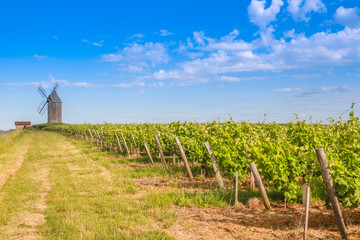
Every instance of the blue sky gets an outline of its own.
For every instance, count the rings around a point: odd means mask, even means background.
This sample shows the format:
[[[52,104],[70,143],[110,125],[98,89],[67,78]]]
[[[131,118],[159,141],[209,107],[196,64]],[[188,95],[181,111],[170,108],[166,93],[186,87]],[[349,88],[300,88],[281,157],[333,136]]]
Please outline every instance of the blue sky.
[[[229,119],[229,113],[237,121],[261,122],[266,114],[266,121],[288,122],[294,119],[296,112],[301,119],[326,121],[329,117],[336,118],[349,108],[352,102],[360,101],[360,2],[356,0],[298,0],[178,1],[55,1],[1,1],[0,9],[0,129],[12,128],[15,120],[27,120],[37,123],[47,122],[46,115],[40,116],[36,110],[42,99],[36,90],[40,84],[49,92],[56,81],[61,85],[58,92],[63,101],[63,121],[70,123],[95,123],[110,122],[127,123],[180,121],[189,120],[205,121]],[[355,108],[360,112],[359,103]]]

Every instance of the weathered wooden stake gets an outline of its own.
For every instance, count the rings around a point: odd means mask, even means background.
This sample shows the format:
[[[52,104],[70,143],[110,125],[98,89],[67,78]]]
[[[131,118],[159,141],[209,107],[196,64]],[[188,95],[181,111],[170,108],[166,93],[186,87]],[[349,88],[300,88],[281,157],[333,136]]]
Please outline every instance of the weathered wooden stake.
[[[253,174],[251,170],[250,173],[250,189],[252,189],[253,191],[255,183],[255,179]]]
[[[158,146],[159,153],[161,160],[162,163],[167,167],[168,167],[166,161],[161,145],[157,135],[154,136],[157,146]]]
[[[343,239],[348,239],[346,231],[346,229],[344,221],[337,196],[336,195],[332,178],[330,174],[330,172],[326,158],[326,156],[323,147],[319,147],[315,149],[317,156],[321,169],[323,178],[327,191],[333,210],[339,230]]]
[[[109,148],[111,152],[114,148],[114,152],[115,151],[115,147],[112,142],[110,142],[109,143]],[[111,136],[109,132],[107,132],[108,137],[110,140],[111,141]]]
[[[100,144],[101,148],[103,144],[102,141],[102,140],[98,131],[97,129],[96,131]]]
[[[88,138],[88,137],[86,133],[86,130],[84,128],[83,130],[86,141]]]
[[[117,141],[117,143],[118,147],[121,152],[123,151],[122,147],[120,143],[120,141],[116,132],[114,134]]]
[[[209,141],[205,141],[205,145],[208,151],[212,161],[213,166],[215,173],[216,178],[221,189],[224,189],[224,185],[220,172],[215,156],[211,148]]]
[[[93,130],[93,133],[96,140],[96,144],[98,148],[99,145],[99,139],[97,134],[95,130]]]
[[[135,140],[133,134],[131,134],[131,139],[132,137],[133,142],[137,157],[137,158],[141,157],[139,155],[139,150]]]
[[[87,130],[89,131],[91,137],[91,141],[93,144],[93,137],[92,133],[90,129]]]
[[[176,136],[174,138],[175,142],[177,145],[179,149],[180,153],[181,156],[184,162],[188,175],[188,177],[191,179],[189,180],[193,180],[193,176],[190,168],[188,162],[187,158],[183,149],[180,142]]]
[[[120,133],[123,140],[126,151],[127,151],[128,157],[130,157],[130,152],[125,139],[123,135],[123,133]]]
[[[304,229],[304,240],[305,240],[307,236],[308,222],[309,207],[310,191],[310,187],[306,186],[305,199],[305,203],[304,201],[305,207],[305,212]]]
[[[101,131],[101,137],[103,141],[103,145],[106,147],[107,147],[107,143],[104,133],[104,131]]]
[[[141,139],[142,141],[147,154],[152,164],[154,164],[154,162],[150,152],[147,145],[145,140],[144,140],[142,136],[141,135]]]
[[[258,171],[256,166],[254,162],[250,162],[249,164],[252,171],[255,179],[255,183],[261,194],[263,199],[264,204],[266,209],[271,209],[270,203],[266,193],[265,189]]]
[[[302,186],[302,203],[304,207],[306,203],[306,196],[307,198],[306,193],[307,189],[307,185],[305,182]]]
[[[235,202],[234,204],[235,206],[238,205],[238,180],[239,172],[237,169],[236,173],[235,182]]]

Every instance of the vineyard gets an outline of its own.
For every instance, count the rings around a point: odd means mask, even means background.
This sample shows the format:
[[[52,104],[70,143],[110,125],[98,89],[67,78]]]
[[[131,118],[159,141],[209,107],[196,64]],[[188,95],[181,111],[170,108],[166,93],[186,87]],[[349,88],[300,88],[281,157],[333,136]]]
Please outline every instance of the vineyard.
[[[174,140],[174,136],[179,139],[189,161],[203,169],[211,169],[211,160],[204,143],[209,141],[222,175],[234,179],[236,170],[238,170],[240,179],[244,179],[251,174],[248,162],[255,162],[265,183],[266,187],[278,190],[284,193],[284,199],[289,202],[297,202],[302,184],[311,182],[312,194],[319,197],[329,203],[323,181],[319,165],[316,161],[315,147],[321,146],[325,149],[334,183],[336,192],[340,202],[347,207],[356,207],[360,200],[360,121],[350,113],[350,121],[332,120],[330,124],[316,123],[310,124],[296,120],[291,123],[285,124],[267,123],[255,124],[246,122],[236,123],[231,119],[223,123],[215,122],[202,123],[192,122],[174,122],[167,124],[101,124],[93,125],[89,124],[73,125],[66,124],[38,126],[50,130],[54,130],[69,134],[95,139],[95,135],[101,142],[102,146],[110,150],[125,151],[124,142],[132,149],[145,152],[144,141],[153,156],[158,156],[159,152],[155,138],[156,135],[166,156],[180,155]],[[124,141],[118,141],[120,136],[124,137]],[[200,169],[195,174],[204,173]]]
[[[311,239],[336,239],[347,235],[348,239],[359,239],[359,157],[358,144],[359,120],[351,115],[348,121],[332,121],[328,124],[318,123],[308,123],[296,120],[289,124],[234,122],[231,118],[227,121],[202,123],[192,122],[174,122],[166,124],[48,124],[38,125],[29,130],[13,131],[0,137],[0,239],[301,239],[306,235]],[[324,180],[324,169],[319,160],[318,145],[323,147],[340,204],[346,230],[345,235],[337,225],[336,208]],[[305,199],[305,206],[310,207],[310,211],[304,210],[303,185],[311,186],[311,203]],[[305,216],[309,217],[307,234],[302,226],[307,221]]]

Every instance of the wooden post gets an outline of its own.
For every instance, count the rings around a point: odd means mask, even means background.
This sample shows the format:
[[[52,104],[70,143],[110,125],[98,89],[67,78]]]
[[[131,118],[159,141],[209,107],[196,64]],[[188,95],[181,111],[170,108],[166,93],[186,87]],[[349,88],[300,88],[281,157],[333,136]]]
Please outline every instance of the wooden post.
[[[95,138],[96,140],[96,144],[98,148],[99,145],[99,139],[97,134],[95,130],[92,130]]]
[[[84,128],[83,130],[86,141],[88,138],[86,132],[86,130]]]
[[[188,177],[191,179],[189,180],[193,180],[193,176],[190,168],[188,162],[187,158],[183,149],[180,142],[176,136],[174,138],[175,142],[177,145],[179,149],[180,153],[181,156],[184,162],[188,175]]]
[[[236,172],[235,183],[235,202],[234,204],[235,206],[238,205],[238,179],[239,173],[238,168]]]
[[[97,142],[97,148],[99,146],[100,142],[99,136],[98,135],[96,131],[94,129],[93,132]]]
[[[209,141],[205,141],[205,145],[208,151],[212,161],[213,166],[215,173],[216,178],[221,189],[224,189],[224,185],[220,172],[215,156],[211,148]]]
[[[201,165],[201,173],[205,179],[206,176],[206,172],[205,167],[202,163]]]
[[[137,158],[141,157],[139,155],[139,150],[135,140],[133,134],[131,134],[131,139],[132,137],[133,142],[137,157]]]
[[[306,186],[305,200],[304,205],[305,203],[305,212],[304,229],[304,240],[305,240],[307,236],[308,222],[309,207],[310,191],[310,187]]]
[[[130,157],[130,153],[125,139],[123,135],[123,133],[121,133],[121,136],[123,140],[125,148],[129,157]]]
[[[103,144],[106,148],[107,147],[107,143],[104,133],[104,131],[101,131],[101,135],[100,135],[103,142]]]
[[[113,148],[113,143],[112,142],[109,142],[108,145],[111,152]],[[109,132],[107,132],[107,135],[110,140],[111,141],[111,137]]]
[[[100,143],[101,148],[102,146],[103,145],[102,140],[98,131],[99,130],[96,130]]]
[[[307,186],[305,182],[302,186],[302,203],[304,207],[306,203]]]
[[[116,138],[118,147],[121,152],[123,151],[122,147],[120,143],[120,141],[116,132],[114,134]]]
[[[337,196],[336,195],[332,178],[330,174],[330,172],[326,158],[326,156],[323,147],[319,147],[315,149],[317,156],[321,169],[323,178],[327,191],[333,210],[339,230],[343,239],[348,239],[347,236],[346,229],[344,221]]]
[[[93,136],[90,129],[87,130],[89,131],[91,138],[92,143],[93,141]]]
[[[149,150],[145,140],[144,140],[142,136],[141,135],[141,139],[142,141],[147,154],[152,164],[154,164],[154,162],[152,158],[151,154]]]
[[[249,164],[252,171],[255,179],[255,183],[261,194],[263,199],[264,204],[266,209],[271,209],[270,203],[268,198],[264,187],[260,176],[256,166],[254,162],[250,162]]]
[[[112,144],[112,143],[107,141],[106,141],[111,152]],[[109,132],[105,132],[107,133],[107,137],[110,139],[111,138]],[[106,139],[106,138],[105,137],[105,139]]]
[[[161,160],[162,163],[165,164],[166,167],[168,167],[166,161],[161,145],[159,140],[156,134],[154,137],[157,145],[158,147],[159,153]]]
[[[250,189],[253,190],[254,188],[255,183],[255,179],[253,174],[251,170],[250,172]]]

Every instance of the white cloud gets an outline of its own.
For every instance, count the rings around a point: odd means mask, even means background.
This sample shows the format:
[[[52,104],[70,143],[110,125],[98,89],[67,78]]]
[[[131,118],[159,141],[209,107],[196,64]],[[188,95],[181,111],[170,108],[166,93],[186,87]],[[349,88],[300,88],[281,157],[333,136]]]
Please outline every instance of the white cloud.
[[[310,16],[310,12],[317,12],[321,13],[322,12],[326,12],[326,8],[324,4],[323,5],[322,0],[288,0],[288,5],[287,10],[291,13],[294,20],[298,20],[309,21],[310,19],[309,14]]]
[[[342,65],[351,62],[356,62],[360,60],[360,29],[354,29],[346,28],[343,30],[335,33],[319,32],[307,38],[304,34],[294,35],[292,39],[288,42],[274,41],[271,47],[271,53],[263,56],[267,62],[273,61],[282,62],[281,66],[290,65],[296,68],[304,68],[316,65],[320,66],[328,64],[335,65]]]
[[[127,67],[123,68],[119,68],[119,70],[121,70],[133,73],[138,73],[143,72],[146,70],[143,67],[139,66],[137,66],[129,64]]]
[[[240,78],[242,77],[225,76],[220,76],[220,81],[227,82],[235,82],[250,81],[254,80],[265,79],[265,77],[244,77]]]
[[[318,78],[322,76],[321,74],[295,74],[291,75],[284,75],[285,77],[289,77],[298,79],[303,80],[307,79]]]
[[[273,92],[300,92],[304,90],[301,88],[279,88],[281,89],[275,89],[271,91]]]
[[[204,55],[204,52],[187,52],[187,54],[186,52],[187,56],[191,58],[191,59],[195,59],[201,57],[205,56]]]
[[[168,30],[163,29],[161,30],[160,31],[160,36],[166,36],[173,35],[173,33],[168,31]]]
[[[276,19],[276,16],[279,12],[282,5],[284,4],[282,0],[272,0],[270,5],[266,10],[264,5],[268,2],[265,0],[252,0],[249,6],[248,7],[248,11],[249,17],[251,22],[260,27],[260,29],[264,29],[272,22]]]
[[[90,83],[86,82],[76,82],[70,85],[72,85],[78,87],[92,87],[94,86]]]
[[[196,32],[191,47],[186,47],[184,51],[188,54],[196,50],[196,59],[185,61],[178,63],[178,67],[174,69],[163,69],[154,72],[152,76],[147,78],[171,81],[179,86],[182,81],[185,85],[215,81],[237,81],[250,80],[232,76],[233,73],[264,71],[280,72],[285,70],[298,69],[308,69],[338,66],[350,63],[355,63],[360,61],[360,29],[354,29],[346,28],[343,30],[335,33],[327,32],[319,32],[307,38],[304,33],[297,34],[294,30],[285,33],[287,41],[283,39],[278,40],[269,36],[265,37],[260,34],[260,37],[249,43],[238,38],[237,30],[219,39],[213,39],[205,36],[204,32]],[[301,79],[306,79],[319,77],[319,74],[297,74],[289,77]],[[271,31],[271,25],[267,30]]]
[[[60,87],[74,87],[95,88],[129,88],[138,86],[140,87],[144,87],[148,85],[143,81],[137,81],[122,83],[124,82],[109,84],[96,83],[86,82],[71,82],[65,79],[57,79],[49,73],[49,80],[47,81],[23,82],[11,83],[7,83],[3,85],[20,87],[25,86],[39,87],[40,85],[44,88],[46,89],[50,89],[56,84],[54,83],[58,83]]]
[[[116,53],[102,55],[101,57],[103,61],[112,62],[125,62],[133,66],[142,66],[147,65],[147,63],[154,65],[162,63],[166,63],[170,60],[167,51],[167,49],[163,43],[157,43],[147,42],[144,44],[133,43]]]
[[[275,89],[271,91],[274,92],[297,92],[301,93],[294,96],[298,97],[301,97],[313,95],[317,94],[321,94],[333,92],[344,92],[352,90],[352,88],[348,86],[341,86],[337,87],[331,86],[323,86],[325,87],[315,88],[306,89],[304,88],[285,88]]]
[[[48,57],[44,55],[40,55],[34,54],[33,57],[40,61],[41,60],[48,58]]]
[[[360,28],[360,13],[359,8],[356,7],[352,8],[345,8],[341,6],[337,9],[335,15],[334,13],[334,17],[337,23],[338,23],[351,28]]]
[[[102,40],[99,42],[91,42],[85,39],[80,40],[82,41],[89,44],[99,47],[102,47],[102,42],[103,44],[104,40]]]
[[[143,34],[139,33],[137,34],[135,34],[131,37],[134,38],[144,38],[145,36]]]
[[[70,84],[70,82],[65,79],[57,79],[50,74],[49,75],[49,80],[47,81],[41,81],[27,82],[23,82],[7,83],[4,85],[11,86],[18,86],[16,87],[26,86],[39,87],[40,85],[44,88],[51,88],[57,83],[61,86],[69,86]]]
[[[114,87],[125,88],[129,88],[138,86],[142,87],[146,86],[146,83],[141,81],[133,81],[135,82],[122,83],[107,85],[102,85],[105,87]]]
[[[216,51],[220,50],[227,51],[247,51],[253,49],[252,45],[240,39],[241,40],[236,40],[239,34],[239,30],[235,29],[227,35],[223,37],[218,40],[210,38],[203,36],[203,38],[207,40],[208,44],[202,48],[203,50],[208,51],[212,51],[216,50]]]
[[[194,32],[193,35],[195,41],[198,45],[203,46],[205,45],[205,40],[210,40],[211,42],[211,39],[205,37],[204,35],[204,31],[199,31],[201,32]]]

